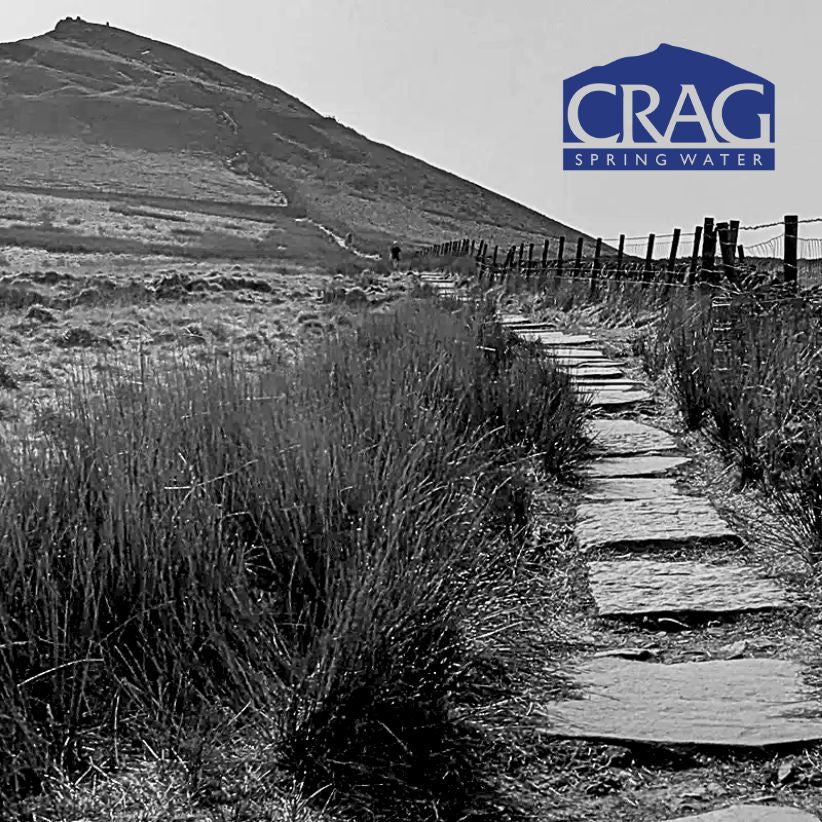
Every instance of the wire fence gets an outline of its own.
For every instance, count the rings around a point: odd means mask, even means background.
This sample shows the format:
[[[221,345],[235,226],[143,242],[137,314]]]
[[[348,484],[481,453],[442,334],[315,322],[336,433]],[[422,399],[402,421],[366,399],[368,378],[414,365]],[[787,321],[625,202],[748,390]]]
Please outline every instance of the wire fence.
[[[593,244],[582,236],[549,238],[540,243],[528,242],[502,249],[498,246],[491,249],[487,241],[463,239],[447,241],[418,250],[417,255],[474,256],[481,276],[493,282],[514,275],[520,278],[534,276],[613,277],[644,282],[661,281],[672,287],[679,285],[688,287],[698,283],[737,285],[746,282],[780,282],[810,286],[822,284],[822,225],[822,217],[800,218],[790,215],[780,221],[742,226],[738,221],[716,222],[710,217],[689,233],[676,229],[669,233],[598,238]],[[818,236],[803,236],[808,232]]]

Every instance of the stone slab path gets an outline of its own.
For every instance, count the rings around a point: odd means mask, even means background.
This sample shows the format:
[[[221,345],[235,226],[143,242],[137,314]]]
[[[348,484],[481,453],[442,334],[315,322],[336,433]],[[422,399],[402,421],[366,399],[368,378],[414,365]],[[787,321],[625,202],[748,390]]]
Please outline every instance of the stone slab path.
[[[781,584],[744,563],[743,555],[730,562],[727,549],[743,543],[706,498],[681,492],[673,475],[690,461],[678,448],[677,438],[641,419],[654,397],[626,377],[620,365],[588,341],[578,347],[552,327],[520,315],[525,337],[550,339],[558,367],[566,371],[597,415],[587,426],[595,457],[586,469],[574,536],[588,559],[588,583],[596,616],[613,621],[653,615],[694,614],[733,620],[745,612],[791,608],[797,604]],[[587,653],[568,672],[578,687],[575,697],[543,707],[545,728],[549,735],[562,738],[693,747],[760,748],[773,745],[795,745],[822,740],[822,702],[806,688],[801,665],[774,657],[664,663],[652,651],[623,649]],[[667,822],[819,822],[816,817],[792,808],[747,804],[729,806],[720,800],[721,806],[709,812]],[[682,549],[701,548],[699,560],[682,560]],[[633,622],[623,625],[629,646]],[[620,555],[606,559],[596,555],[603,551]],[[612,418],[623,408],[631,417]],[[520,333],[511,317],[511,330]]]
[[[748,804],[740,804],[702,814],[685,817],[680,817],[666,822],[819,822],[818,817],[798,809],[784,806],[768,806]]]
[[[688,457],[680,456],[644,454],[638,456],[628,455],[613,457],[604,457],[597,460],[584,471],[586,475],[593,478],[608,478],[649,477],[663,476],[676,469],[686,465],[689,461]]]
[[[783,587],[773,580],[760,576],[748,566],[711,564],[703,562],[679,561],[595,561],[588,563],[591,591],[600,616],[630,616],[697,612],[705,614],[724,614],[785,607],[788,603]]]
[[[680,495],[675,480],[668,478],[623,478],[599,478],[589,482],[582,491],[582,497],[585,501],[596,502],[611,502],[628,501],[644,499],[658,499]]]
[[[587,346],[595,342],[589,335],[566,335],[561,332],[551,331],[523,330],[519,327],[517,330],[518,336],[527,341],[538,342],[544,346],[553,347],[568,347]]]
[[[536,321],[531,317],[519,314],[502,314],[497,317],[501,325],[512,330],[516,330],[522,328],[530,328],[554,330],[554,326],[548,323]]]
[[[607,378],[594,377],[585,375],[579,376],[573,375],[571,379],[572,384],[577,392],[590,392],[596,394],[615,391],[622,392],[627,392],[641,390],[641,384],[630,380]]]
[[[613,372],[617,367],[615,363],[611,361],[602,359],[581,360],[577,358],[553,357],[558,367],[563,370],[571,376],[584,370],[588,373],[592,373],[594,369],[600,369],[604,371]],[[623,378],[622,371],[617,371],[617,378]]]
[[[597,451],[608,456],[626,456],[673,451],[678,448],[675,438],[670,434],[652,426],[632,420],[614,419],[594,419],[586,426],[586,433],[592,440]]]
[[[578,543],[583,550],[664,551],[674,548],[705,547],[712,545],[724,546],[741,543],[738,536],[718,515],[707,500],[681,495],[655,499],[626,500],[597,503],[583,503],[578,509],[578,522],[575,532]]]
[[[627,410],[640,403],[647,402],[652,399],[652,395],[645,391],[633,391],[609,389],[596,389],[590,390],[583,387],[578,387],[576,392],[588,399],[592,407],[611,411],[618,410]]]
[[[605,361],[605,354],[600,350],[591,348],[579,347],[558,344],[547,349],[550,355],[558,359],[571,361],[586,362],[601,362]]]
[[[562,736],[664,744],[759,747],[822,740],[822,721],[819,704],[811,699],[801,681],[801,669],[795,663],[770,659],[748,659],[667,664],[628,661],[616,658],[600,658],[587,661],[576,671],[575,680],[583,692],[582,698],[557,703],[550,712],[551,731]]]

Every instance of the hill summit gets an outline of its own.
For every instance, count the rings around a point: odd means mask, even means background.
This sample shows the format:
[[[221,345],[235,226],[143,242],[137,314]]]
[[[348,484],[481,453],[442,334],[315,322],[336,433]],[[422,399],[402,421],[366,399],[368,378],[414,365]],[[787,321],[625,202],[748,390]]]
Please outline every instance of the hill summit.
[[[363,136],[313,109],[280,89],[173,46],[113,27],[67,18],[48,34],[0,46],[0,185],[114,194],[122,199],[145,195],[175,197],[187,200],[230,201],[238,205],[280,207],[293,216],[311,218],[341,234],[351,231],[364,247],[381,248],[393,238],[421,244],[457,236],[481,237],[502,244],[563,234],[572,242],[580,233],[504,197]]]

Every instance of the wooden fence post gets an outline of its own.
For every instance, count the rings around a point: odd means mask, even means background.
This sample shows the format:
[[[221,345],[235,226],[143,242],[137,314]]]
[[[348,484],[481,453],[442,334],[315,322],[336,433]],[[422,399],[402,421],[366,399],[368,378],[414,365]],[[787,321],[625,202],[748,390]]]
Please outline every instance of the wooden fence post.
[[[705,217],[703,228],[701,274],[700,279],[710,282],[714,281],[715,254],[716,248],[716,235],[713,218]]]
[[[534,242],[529,243],[527,266],[526,273],[526,281],[530,280],[531,273],[533,262]]]
[[[736,278],[735,265],[735,244],[733,241],[733,232],[730,224],[726,222],[717,223],[716,229],[719,239],[724,276],[730,282],[735,282]]]
[[[619,278],[622,276],[623,260],[624,256],[625,236],[624,234],[620,234],[618,248],[616,266],[616,277]]]
[[[696,277],[698,263],[700,255],[700,244],[702,236],[702,226],[696,226],[694,230],[694,239],[691,260],[687,279],[687,283],[690,287],[694,284]]]
[[[681,233],[681,228],[674,228],[668,263],[669,281],[672,280],[672,274],[675,270],[678,253],[678,249]]]
[[[680,228],[674,228],[672,241],[667,266],[666,286],[665,291],[668,291],[675,278],[677,256],[681,232]]]
[[[729,238],[734,270],[733,272],[734,280],[738,282],[741,272],[738,270],[735,258],[738,244],[738,240],[740,221],[738,220],[731,220],[729,224],[730,237]]]
[[[549,247],[549,241],[547,238],[544,242],[542,256],[541,267],[543,271],[547,269],[547,262]]]
[[[730,233],[731,231],[730,237],[731,243],[733,248],[736,249],[738,242],[738,237],[740,224],[740,220],[731,220],[729,223]]]
[[[648,281],[652,280],[652,272],[653,256],[655,241],[655,233],[649,233],[643,275],[641,279]]]
[[[601,254],[602,238],[598,237],[596,240],[593,265],[592,267],[590,288],[589,293],[589,297],[594,297],[596,290],[596,283],[599,275],[601,263]]]
[[[565,240],[564,234],[558,238],[558,249],[556,261],[556,271],[555,275],[557,282],[558,282],[562,275],[563,269],[563,260]]]
[[[796,284],[798,269],[797,265],[798,257],[798,215],[788,215],[784,217],[784,262],[783,279],[785,283]]]
[[[577,243],[574,267],[574,272],[573,277],[579,277],[581,270],[581,264],[583,253],[583,244],[584,242],[583,237],[578,237]]]

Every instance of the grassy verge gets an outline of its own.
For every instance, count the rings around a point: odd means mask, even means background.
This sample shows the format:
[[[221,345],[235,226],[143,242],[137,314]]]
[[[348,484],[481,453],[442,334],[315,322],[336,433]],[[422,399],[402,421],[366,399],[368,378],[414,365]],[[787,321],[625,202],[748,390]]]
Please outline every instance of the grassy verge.
[[[690,428],[702,430],[737,467],[741,483],[759,483],[786,527],[786,531],[809,562],[822,559],[822,360],[820,354],[819,304],[812,299],[771,288],[730,295],[728,307],[719,307],[704,299],[668,306],[646,348],[646,356],[657,368],[668,367],[683,418]]]
[[[737,469],[740,483],[757,483],[785,527],[783,535],[791,538],[799,552],[811,563],[822,559],[822,340],[819,298],[811,291],[802,293],[777,285],[752,283],[744,288],[692,288],[609,280],[595,282],[563,278],[546,288],[545,283],[531,286],[536,307],[549,306],[602,323],[624,323],[646,327],[635,345],[652,377],[668,379],[685,425],[706,435]]]
[[[375,812],[422,806],[456,818],[468,804],[476,777],[454,709],[470,683],[472,635],[488,626],[464,617],[468,609],[494,624],[494,601],[483,602],[497,544],[524,532],[530,496],[523,465],[534,456],[551,474],[566,474],[581,454],[583,414],[565,379],[532,348],[512,345],[501,329],[481,314],[410,302],[392,314],[368,316],[357,331],[327,341],[294,366],[261,361],[252,373],[228,358],[151,364],[119,376],[82,373],[23,445],[2,450],[0,642],[0,775],[7,800],[36,791],[49,771],[74,772],[118,761],[118,750],[150,741],[154,746],[194,735],[202,725],[263,726],[276,743],[276,766],[290,771],[312,791],[331,786],[347,802]]]

